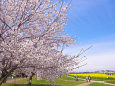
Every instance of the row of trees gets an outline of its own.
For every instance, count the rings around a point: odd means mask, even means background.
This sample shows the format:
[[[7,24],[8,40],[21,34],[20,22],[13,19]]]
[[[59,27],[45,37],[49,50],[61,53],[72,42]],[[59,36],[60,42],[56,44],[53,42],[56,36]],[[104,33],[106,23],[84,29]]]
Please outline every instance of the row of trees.
[[[0,85],[4,82],[5,82],[7,77],[13,73],[22,72],[26,73],[30,78],[29,84],[31,84],[33,73],[36,74],[37,78],[45,78],[48,80],[55,80],[58,76],[58,75],[67,73],[78,67],[79,61],[75,60],[80,56],[82,52],[81,52],[76,56],[71,56],[63,55],[62,51],[63,51],[64,47],[75,43],[73,39],[67,35],[63,35],[63,28],[65,25],[68,19],[67,18],[67,13],[68,5],[63,2],[58,2],[50,0],[0,0]]]

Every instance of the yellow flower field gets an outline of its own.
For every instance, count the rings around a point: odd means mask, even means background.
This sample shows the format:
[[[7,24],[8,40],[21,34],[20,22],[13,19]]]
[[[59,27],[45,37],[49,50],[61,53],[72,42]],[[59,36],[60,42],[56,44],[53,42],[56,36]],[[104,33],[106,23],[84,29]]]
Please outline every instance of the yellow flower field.
[[[115,80],[115,75],[110,75],[97,73],[86,73],[82,74],[69,74],[72,75],[77,76],[75,75],[83,77],[89,76],[93,78],[114,78]]]

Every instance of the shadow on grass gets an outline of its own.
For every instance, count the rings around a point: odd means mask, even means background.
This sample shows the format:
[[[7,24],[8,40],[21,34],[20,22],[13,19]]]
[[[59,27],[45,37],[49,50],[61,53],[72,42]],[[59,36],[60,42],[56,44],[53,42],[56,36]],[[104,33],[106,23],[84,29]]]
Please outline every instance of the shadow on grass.
[[[43,84],[34,84],[30,85],[26,84],[13,84],[11,85],[12,84],[6,86],[55,86],[53,85]],[[61,86],[59,85],[54,85],[56,86]]]

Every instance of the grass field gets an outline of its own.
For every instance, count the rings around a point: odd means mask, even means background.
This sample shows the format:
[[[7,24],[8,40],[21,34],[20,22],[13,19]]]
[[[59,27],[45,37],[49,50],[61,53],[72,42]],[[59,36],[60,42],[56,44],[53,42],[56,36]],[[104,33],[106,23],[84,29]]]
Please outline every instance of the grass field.
[[[105,82],[115,84],[115,80],[108,80]]]
[[[79,79],[77,82],[75,78],[72,77],[75,75],[68,75],[70,76],[65,75],[61,75],[63,76],[54,82],[56,82],[55,86],[76,86],[83,83],[86,83],[86,81],[82,79],[79,78]],[[38,80],[34,77],[32,81],[32,85],[30,86],[54,86],[52,84],[54,83],[51,82],[46,82],[46,80],[45,79],[39,80]],[[2,86],[28,86],[28,77],[27,79],[23,79],[22,81],[22,79],[19,81],[15,82],[15,81],[11,84],[5,84]],[[105,83],[106,84],[100,83],[98,82],[102,80],[102,79],[98,77],[98,78],[95,79],[97,80],[99,80],[94,83],[93,81],[90,85],[87,86],[114,86],[112,85],[108,85]],[[110,80],[104,80],[106,81],[104,82],[111,83],[115,84],[115,80],[114,80],[108,79]],[[85,77],[79,76],[80,77],[84,78],[85,80]],[[93,78],[94,80],[95,78],[96,77]]]
[[[56,85],[59,86],[75,86],[79,84],[86,82],[80,79],[78,80],[80,81],[76,81],[76,79],[74,78],[69,77],[65,75],[63,75],[61,79],[57,80],[56,81]],[[46,80],[45,79],[41,80],[38,81],[36,78],[33,78],[32,83],[34,83],[30,86],[52,86],[52,82],[46,82]],[[6,84],[2,86],[28,86],[27,83],[28,83],[28,79],[23,79],[25,80],[18,81],[14,84]]]
[[[114,85],[109,85],[101,83],[92,83],[88,86],[112,86]]]

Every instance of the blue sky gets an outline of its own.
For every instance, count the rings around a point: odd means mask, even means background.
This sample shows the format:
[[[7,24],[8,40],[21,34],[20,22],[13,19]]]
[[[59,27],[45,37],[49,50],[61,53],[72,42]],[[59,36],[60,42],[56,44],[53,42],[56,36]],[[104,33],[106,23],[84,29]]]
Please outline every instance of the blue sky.
[[[93,47],[84,54],[87,56],[87,60],[83,63],[87,63],[87,65],[83,67],[76,71],[86,71],[103,70],[101,69],[107,70],[105,69],[115,70],[115,33],[115,0],[73,0],[71,4],[71,6],[68,12],[69,22],[68,20],[67,24],[64,29],[65,29],[65,32],[75,39],[78,44],[65,49],[64,53],[67,53],[71,55],[76,55],[80,48],[87,48],[87,47],[92,45]],[[71,48],[71,52],[70,50]]]

